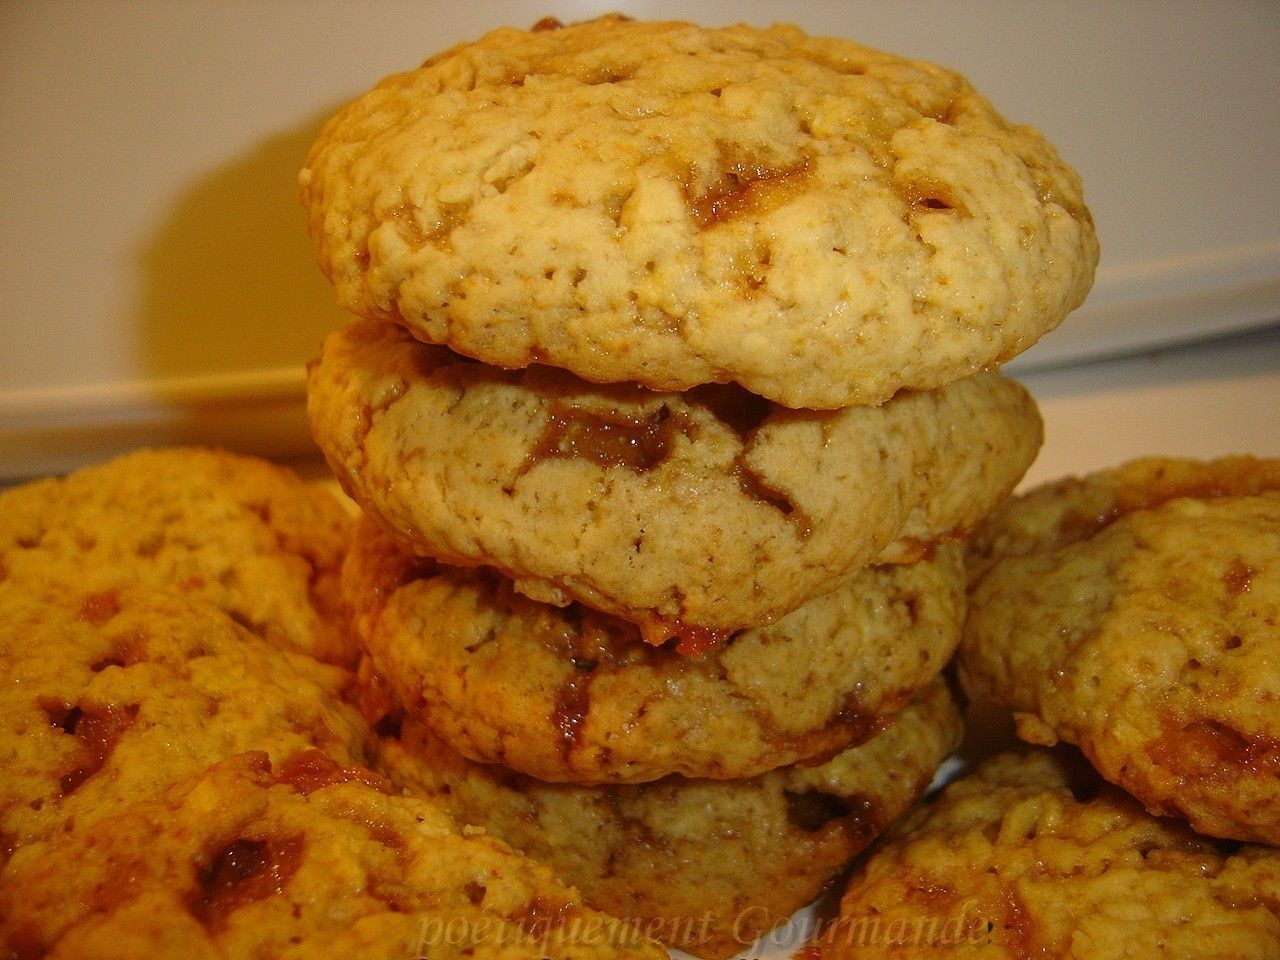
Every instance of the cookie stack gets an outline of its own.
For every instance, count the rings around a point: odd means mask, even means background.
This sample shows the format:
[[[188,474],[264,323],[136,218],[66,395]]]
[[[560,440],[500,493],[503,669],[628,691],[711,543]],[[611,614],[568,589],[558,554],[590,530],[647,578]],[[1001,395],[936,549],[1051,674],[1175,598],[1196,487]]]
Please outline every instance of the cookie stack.
[[[958,737],[957,711],[937,677],[957,644],[964,611],[963,534],[1007,496],[1037,452],[1041,426],[1032,398],[993,369],[1035,341],[1085,297],[1098,249],[1076,177],[1033,130],[1009,125],[956,73],[786,27],[711,29],[610,17],[574,26],[497,31],[383,82],[328,122],[299,177],[319,262],[356,321],[329,339],[308,380],[311,428],[340,482],[365,511],[343,577],[364,647],[370,704],[386,689],[402,727],[385,745],[385,766],[405,785],[446,799],[456,812],[548,860],[597,906],[650,925],[658,937],[710,957],[731,954],[805,902],[920,792]]]

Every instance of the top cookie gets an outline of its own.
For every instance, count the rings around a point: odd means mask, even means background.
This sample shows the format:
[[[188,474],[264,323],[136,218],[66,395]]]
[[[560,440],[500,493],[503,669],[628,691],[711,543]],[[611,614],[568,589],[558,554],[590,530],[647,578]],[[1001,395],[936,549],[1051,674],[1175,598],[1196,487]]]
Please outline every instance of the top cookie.
[[[355,660],[336,581],[349,530],[349,518],[336,497],[285,469],[254,458],[201,448],[169,448],[137,451],[59,478],[45,479],[0,493],[0,580],[69,583],[81,592],[135,584],[158,588],[210,602],[274,645],[338,664]]]
[[[818,408],[880,403],[902,387],[932,388],[1009,359],[1032,344],[1082,301],[1091,283],[1099,249],[1077,177],[1037,132],[1005,121],[960,75],[835,39],[809,37],[795,27],[703,29],[686,23],[650,23],[607,17],[565,28],[497,31],[428,60],[419,70],[389,77],[326,124],[299,179],[317,255],[345,307],[368,318],[399,321],[417,336],[499,366],[556,365],[598,382],[634,381],[664,391],[729,380],[787,406]]]

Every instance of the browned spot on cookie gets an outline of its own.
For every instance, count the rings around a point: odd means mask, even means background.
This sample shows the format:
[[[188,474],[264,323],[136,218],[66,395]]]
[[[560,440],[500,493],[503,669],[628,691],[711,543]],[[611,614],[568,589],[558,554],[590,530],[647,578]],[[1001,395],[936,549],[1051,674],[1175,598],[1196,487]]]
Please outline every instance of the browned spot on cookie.
[[[1235,596],[1250,590],[1253,576],[1258,572],[1248,565],[1241,558],[1237,557],[1232,560],[1223,576],[1223,584],[1229,595]]]
[[[549,719],[559,739],[562,756],[567,760],[577,747],[581,738],[583,725],[590,708],[590,693],[591,673],[575,671],[562,685],[553,706]]]
[[[640,415],[628,415],[619,411],[599,412],[557,403],[552,405],[540,436],[525,459],[521,474],[547,459],[585,459],[603,467],[619,466],[637,473],[647,472],[662,463],[670,454],[675,424],[666,405]]]
[[[110,589],[88,595],[83,599],[79,612],[79,618],[95,626],[101,626],[117,615],[121,608],[119,591],[115,589]]]
[[[42,706],[52,725],[78,741],[78,748],[72,758],[72,765],[60,778],[59,784],[62,797],[71,794],[102,768],[122,734],[130,727],[137,717],[138,705],[119,706],[113,705],[82,707],[78,705],[44,702]]]
[[[384,777],[363,767],[343,767],[319,749],[309,749],[294,754],[283,762],[276,777],[277,782],[287,785],[304,795],[320,788],[348,782],[359,782],[383,792],[390,792],[390,785]]]
[[[197,895],[191,906],[192,913],[207,927],[220,927],[229,915],[246,905],[282,893],[302,861],[306,841],[301,835],[266,839],[239,838],[217,852],[206,866],[197,868]]]
[[[696,192],[692,174],[686,178],[684,188],[686,200],[692,217],[700,228],[705,229],[743,217],[763,214],[784,204],[799,195],[807,184],[812,164],[807,156],[789,165],[774,167],[743,161],[733,161],[724,166],[715,182],[701,192]]]

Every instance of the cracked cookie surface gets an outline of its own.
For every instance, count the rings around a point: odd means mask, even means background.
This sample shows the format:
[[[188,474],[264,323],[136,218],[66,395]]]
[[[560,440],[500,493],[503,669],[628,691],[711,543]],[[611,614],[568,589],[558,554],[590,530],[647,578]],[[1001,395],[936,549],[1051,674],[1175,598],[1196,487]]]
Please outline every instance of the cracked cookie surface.
[[[557,874],[582,890],[588,905],[663,933],[667,943],[708,959],[729,957],[812,901],[823,886],[909,806],[928,786],[939,764],[959,742],[961,718],[943,683],[934,682],[872,739],[823,763],[789,766],[748,780],[710,781],[671,777],[644,785],[592,787],[544,783],[494,765],[467,762],[419,722],[406,717],[400,737],[381,741],[377,767],[395,783],[440,803],[461,822],[476,824],[556,870]]]
[[[1209,462],[1153,458],[1044,486],[1006,504],[980,529],[972,546],[971,608],[959,659],[961,676],[970,695],[1013,708],[1021,737],[1037,744],[1065,740],[1079,745],[1104,775],[1136,796],[1154,813],[1184,817],[1201,833],[1280,844],[1280,673],[1275,647],[1280,595],[1280,461],[1238,457]]]
[[[929,389],[997,365],[1025,349],[1082,301],[1091,283],[1099,249],[1077,176],[1035,130],[1009,124],[957,73],[838,40],[807,36],[795,27],[705,29],[686,23],[652,23],[607,17],[561,29],[496,32],[433,57],[417,70],[389,77],[326,124],[299,177],[317,257],[345,308],[364,317],[401,323],[418,337],[505,368],[550,363],[597,382],[635,382],[671,392],[710,382],[733,382],[788,406],[826,409],[883,402],[901,388]]]
[[[141,583],[211,602],[273,643],[330,662],[352,664],[356,658],[335,584],[349,529],[349,518],[335,496],[287,470],[258,459],[210,449],[168,448],[137,451],[62,477],[45,479],[0,492],[0,580],[63,580],[81,591]]]
[[[914,559],[932,542],[962,534],[1005,497],[1034,458],[1042,436],[1035,402],[1021,386],[990,372],[926,393],[903,393],[881,407],[817,412],[789,411],[731,386],[714,386],[680,394],[658,394],[633,386],[596,387],[551,367],[502,372],[413,339],[393,326],[364,322],[330,336],[309,381],[309,408],[313,431],[344,489],[415,551],[454,563],[493,565],[533,598],[556,604],[574,600],[636,623],[654,644],[679,635],[693,651],[734,630],[775,620],[870,563]]]
[[[422,956],[452,960],[475,956],[514,960],[660,959],[663,952],[613,919],[582,907],[579,895],[543,867],[476,829],[460,828],[434,803],[382,793],[369,771],[313,763],[299,775],[285,764],[273,770],[265,755],[249,753],[228,760],[110,818],[24,850],[0,874],[0,942],[6,956],[81,957],[247,958],[251,960],[355,957],[394,960]]]
[[[1119,960],[1126,957],[1255,960],[1280,956],[1280,852],[1260,846],[1225,847],[1175,822],[1149,816],[1132,798],[1098,780],[1080,759],[1031,752],[1000,755],[946,788],[939,799],[911,814],[890,831],[891,836],[852,878],[842,902],[839,921],[822,935],[810,954],[825,960],[861,958],[999,958],[1059,957],[1074,960]]]
[[[35,585],[0,582],[0,815],[0,862],[13,850],[42,837],[95,821],[232,755],[260,749],[277,762],[302,751],[317,750],[344,764],[363,762],[368,729],[358,712],[341,700],[353,678],[344,670],[278,649],[250,633],[217,608],[189,597],[138,587],[88,592],[71,590],[64,584]]]
[[[424,718],[450,745],[473,760],[501,763],[544,780],[589,783],[648,781],[673,773],[718,779],[744,777],[839,750],[870,737],[945,665],[958,640],[964,613],[964,577],[960,544],[941,544],[932,559],[865,570],[852,580],[765,628],[742,632],[722,646],[696,657],[642,643],[633,625],[576,605],[560,609],[524,598],[490,570],[456,568],[414,558],[366,518],[358,524],[343,579],[361,637],[379,671],[406,712]]]

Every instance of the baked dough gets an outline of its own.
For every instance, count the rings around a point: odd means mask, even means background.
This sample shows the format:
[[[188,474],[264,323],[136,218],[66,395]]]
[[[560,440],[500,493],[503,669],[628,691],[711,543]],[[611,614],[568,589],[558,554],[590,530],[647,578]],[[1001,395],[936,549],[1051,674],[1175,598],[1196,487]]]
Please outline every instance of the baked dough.
[[[789,766],[748,780],[702,781],[673,777],[637,786],[584,787],[544,783],[495,766],[468,762],[417,721],[406,719],[400,737],[382,741],[378,766],[392,781],[440,803],[461,822],[476,824],[549,866],[581,891],[588,905],[630,921],[673,946],[712,960],[734,956],[809,902],[926,789],[942,759],[959,743],[960,714],[941,681],[931,684],[874,738],[821,764]]]
[[[788,406],[829,409],[882,402],[904,387],[926,390],[995,366],[1030,346],[1082,301],[1091,284],[1099,249],[1077,176],[1034,129],[1010,125],[957,73],[838,40],[808,36],[793,26],[716,28],[609,17],[558,29],[499,30],[430,58],[420,69],[389,77],[335,116],[319,135],[299,178],[317,258],[344,307],[360,316],[402,324],[417,337],[506,368],[547,362],[597,382],[636,382],[668,392],[729,380]]]
[[[480,956],[508,960],[660,960],[664,954],[640,934],[582,906],[579,896],[543,867],[475,829],[458,827],[434,804],[380,792],[368,772],[316,761],[273,769],[265,755],[250,753],[229,759],[151,799],[140,801],[117,815],[20,851],[0,875],[0,945],[6,956],[65,958],[130,958],[304,960],[353,957],[395,960],[423,956],[451,960]]]
[[[1151,817],[1127,795],[1100,782],[1079,758],[1030,753],[1000,755],[946,788],[939,800],[909,816],[891,831],[892,836],[851,879],[836,922],[810,951],[825,960],[940,958],[1114,960],[1127,957],[1217,960],[1259,960],[1280,956],[1280,853],[1260,846],[1227,849],[1175,822]]]
[[[80,592],[139,583],[208,601],[275,645],[332,662],[353,665],[357,651],[347,630],[336,581],[349,530],[349,514],[330,492],[266,461],[217,450],[181,447],[136,451],[63,477],[45,479],[0,492],[0,580],[62,580]]]
[[[1199,832],[1242,840],[1280,843],[1280,666],[1276,646],[1280,607],[1280,461],[1238,457],[1209,463],[1153,458],[1048,485],[1004,506],[974,540],[971,609],[959,660],[961,677],[971,696],[1012,707],[1023,739],[1046,744],[1062,739],[1079,745],[1104,775],[1138,797],[1152,813],[1185,817]]]
[[[454,568],[411,557],[367,519],[359,523],[343,577],[362,640],[399,703],[412,715],[425,719],[452,747],[473,760],[500,763],[543,780],[581,783],[642,782],[675,773],[717,779],[740,778],[843,749],[869,737],[942,669],[957,644],[964,613],[964,575],[959,544],[940,545],[933,559],[894,567],[872,568],[772,625],[737,635],[728,644],[697,657],[643,644],[630,624],[577,606],[557,608],[525,599],[491,571]]]
[[[310,377],[309,408],[313,431],[343,488],[415,552],[458,564],[489,564],[517,581],[517,588],[534,599],[561,604],[573,600],[639,624],[650,643],[679,636],[692,652],[730,631],[771,622],[834,586],[868,563],[911,560],[927,552],[932,542],[961,535],[1008,495],[1039,449],[1042,428],[1035,402],[1021,386],[992,372],[930,392],[901,394],[883,406],[800,413],[768,404],[733,386],[662,395],[633,386],[597,387],[545,366],[519,372],[496,371],[377,323],[358,323],[332,335]]]

